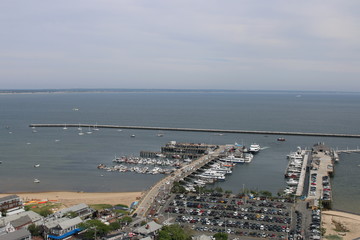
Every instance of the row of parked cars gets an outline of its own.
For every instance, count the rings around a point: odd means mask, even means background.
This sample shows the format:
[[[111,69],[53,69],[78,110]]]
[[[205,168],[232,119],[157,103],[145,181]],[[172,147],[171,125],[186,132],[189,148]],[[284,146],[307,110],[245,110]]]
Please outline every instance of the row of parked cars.
[[[275,198],[276,199],[256,198],[251,199],[238,196],[231,196],[223,194],[217,194],[198,195],[191,193],[187,194],[178,194],[168,201],[168,204],[164,207],[165,211],[168,215],[172,215],[175,221],[183,225],[187,225],[198,231],[216,232],[220,232],[224,231],[230,234],[234,234],[242,236],[248,236],[266,238],[282,239],[290,233],[291,229],[291,221],[290,214],[293,200],[289,199]]]

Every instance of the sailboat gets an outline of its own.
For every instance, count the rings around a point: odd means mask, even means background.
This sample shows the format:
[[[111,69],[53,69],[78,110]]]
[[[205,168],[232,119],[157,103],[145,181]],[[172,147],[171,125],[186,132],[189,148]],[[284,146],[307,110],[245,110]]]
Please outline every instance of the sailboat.
[[[97,123],[96,123],[93,129],[95,131],[99,131],[99,128],[97,127]]]
[[[81,131],[82,129],[80,123],[79,124],[78,130]]]
[[[86,133],[88,134],[92,134],[92,132],[90,128],[90,125],[89,128],[87,132]]]
[[[62,128],[65,130],[67,130],[66,123],[64,124],[66,125]]]
[[[80,130],[80,132],[77,134],[81,136],[85,134],[82,132],[82,130]]]

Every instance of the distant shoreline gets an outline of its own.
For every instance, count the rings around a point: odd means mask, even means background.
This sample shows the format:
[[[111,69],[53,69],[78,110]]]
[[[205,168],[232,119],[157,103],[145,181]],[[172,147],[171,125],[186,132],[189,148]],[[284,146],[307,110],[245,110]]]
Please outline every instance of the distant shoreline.
[[[90,93],[231,93],[254,94],[265,94],[263,93],[272,94],[297,94],[297,97],[301,96],[301,94],[360,94],[360,92],[322,91],[315,91],[281,90],[238,90],[216,89],[5,89],[1,90],[0,88],[0,95],[21,94],[57,94]]]

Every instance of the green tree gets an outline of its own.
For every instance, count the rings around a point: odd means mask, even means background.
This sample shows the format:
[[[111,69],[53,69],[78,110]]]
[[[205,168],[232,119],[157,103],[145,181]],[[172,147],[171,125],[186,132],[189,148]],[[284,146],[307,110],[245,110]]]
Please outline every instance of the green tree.
[[[36,224],[32,224],[28,226],[28,229],[32,236],[40,236],[42,231],[41,227],[39,226],[34,225]]]
[[[111,231],[114,231],[120,229],[121,226],[119,222],[117,221],[115,222],[113,222],[109,224],[109,227]]]
[[[79,227],[87,231],[84,234],[85,238],[88,239],[95,239],[95,235],[97,237],[102,237],[106,236],[109,231],[110,231],[110,227],[100,221],[100,220],[95,219],[93,220],[89,220],[80,224]]]
[[[259,192],[260,196],[268,197],[272,197],[272,193],[269,191],[261,191]]]
[[[220,187],[216,187],[215,190],[216,192],[221,193],[223,192],[223,189]]]
[[[213,237],[217,240],[227,240],[228,239],[228,235],[229,234],[220,232],[213,235]]]
[[[119,223],[125,225],[127,225],[132,222],[132,218],[129,216],[123,216],[123,217],[119,219]]]
[[[158,240],[191,240],[191,236],[190,231],[185,231],[181,226],[177,224],[173,224],[173,225],[164,226],[159,232],[158,236]]]
[[[176,193],[185,193],[186,191],[186,190],[179,182],[175,182],[174,181],[173,186],[171,190],[171,192]]]
[[[41,216],[46,217],[51,214],[53,213],[50,209],[46,208],[44,208],[40,210],[39,213]]]

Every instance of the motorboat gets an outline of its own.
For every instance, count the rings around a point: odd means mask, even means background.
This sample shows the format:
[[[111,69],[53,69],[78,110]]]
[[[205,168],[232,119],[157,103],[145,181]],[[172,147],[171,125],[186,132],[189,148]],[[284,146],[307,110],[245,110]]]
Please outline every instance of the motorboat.
[[[234,155],[230,155],[224,158],[220,158],[220,161],[228,162],[237,163],[244,163],[245,161],[245,159],[241,157],[235,157]]]
[[[35,164],[34,167],[36,168],[40,167],[40,164]]]
[[[250,163],[251,162],[253,158],[253,154],[249,153],[245,153],[244,156],[244,162],[246,163]]]
[[[279,141],[285,141],[286,139],[282,137],[280,137],[276,140]]]
[[[254,143],[252,144],[251,144],[249,148],[249,152],[254,153],[256,153],[260,151],[260,149],[261,149],[259,144]]]
[[[136,136],[134,134],[130,136],[133,138]]]
[[[295,186],[299,184],[299,181],[292,178],[290,178],[287,182],[286,180],[287,185],[291,186]]]
[[[40,180],[38,179],[34,179],[34,183],[40,183]]]

